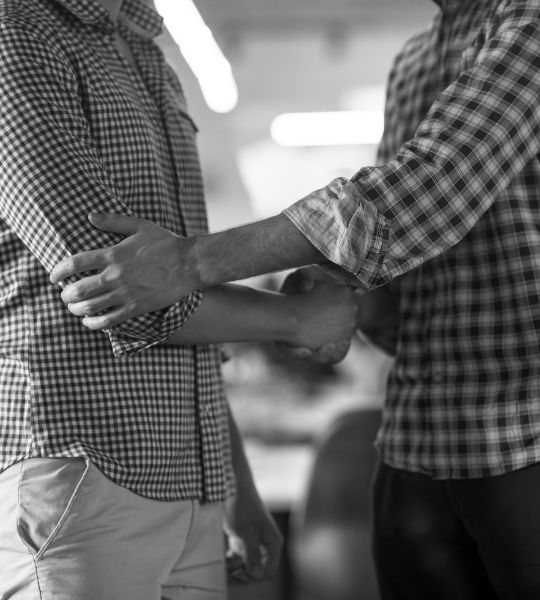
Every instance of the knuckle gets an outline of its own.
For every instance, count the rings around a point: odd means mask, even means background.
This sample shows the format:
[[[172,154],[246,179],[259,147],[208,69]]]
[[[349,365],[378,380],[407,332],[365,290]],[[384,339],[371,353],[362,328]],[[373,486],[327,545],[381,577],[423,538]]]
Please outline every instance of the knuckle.
[[[78,310],[81,314],[86,315],[91,315],[95,312],[92,306],[88,303],[82,303],[78,305]]]
[[[79,263],[77,257],[73,256],[72,257],[66,258],[63,263],[63,266],[65,270],[69,272],[73,272],[77,270]]]
[[[131,318],[135,317],[144,312],[148,312],[145,308],[139,309],[138,305],[135,301],[131,300],[126,303],[126,309],[124,314],[124,318]]]
[[[105,316],[95,317],[96,330],[101,330],[108,329],[114,326],[115,325],[114,320],[112,317]]]
[[[113,266],[109,266],[108,268],[103,271],[101,276],[104,283],[110,284],[117,283],[121,278],[121,270],[117,267]]]
[[[70,298],[75,302],[80,302],[84,300],[87,296],[87,291],[86,287],[82,284],[74,284]]]

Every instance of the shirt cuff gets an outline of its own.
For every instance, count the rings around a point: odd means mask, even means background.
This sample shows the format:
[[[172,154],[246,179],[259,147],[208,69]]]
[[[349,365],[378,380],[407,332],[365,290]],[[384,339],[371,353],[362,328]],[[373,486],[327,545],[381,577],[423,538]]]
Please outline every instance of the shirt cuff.
[[[294,204],[283,212],[307,239],[333,264],[321,266],[330,270],[332,275],[341,274],[341,280],[352,286],[367,290],[382,284],[381,275],[381,267],[389,239],[389,225],[355,183],[343,178],[337,178],[325,187],[315,191]],[[339,267],[350,275],[345,277]]]
[[[201,289],[189,294],[175,304],[167,308],[137,317],[119,325],[107,331],[114,356],[119,357],[128,356],[145,350],[153,346],[164,342],[191,317],[201,304],[203,293]]]

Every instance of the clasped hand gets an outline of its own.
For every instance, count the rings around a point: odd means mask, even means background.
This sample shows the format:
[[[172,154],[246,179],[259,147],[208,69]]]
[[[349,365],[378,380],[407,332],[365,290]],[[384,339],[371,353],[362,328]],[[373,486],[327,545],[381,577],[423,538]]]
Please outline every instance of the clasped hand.
[[[345,285],[337,283],[320,268],[314,266],[299,269],[288,275],[281,288],[282,293],[294,295],[302,295],[307,307],[309,297],[324,290],[325,295],[318,307],[319,312],[315,320],[310,325],[313,334],[326,335],[328,339],[318,346],[308,342],[303,344],[293,345],[280,342],[276,344],[280,351],[292,359],[299,359],[320,364],[335,364],[344,359],[350,348],[352,337],[356,329],[357,304],[353,295]]]

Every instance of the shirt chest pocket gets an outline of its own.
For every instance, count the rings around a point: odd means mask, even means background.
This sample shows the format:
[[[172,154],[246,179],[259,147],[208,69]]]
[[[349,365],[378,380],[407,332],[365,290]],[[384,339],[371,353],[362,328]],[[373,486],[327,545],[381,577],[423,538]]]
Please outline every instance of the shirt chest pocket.
[[[176,118],[176,121],[181,130],[181,135],[190,140],[194,141],[199,130],[193,118],[188,114],[186,105],[182,98],[172,93],[168,94],[168,101],[172,111],[173,111]]]

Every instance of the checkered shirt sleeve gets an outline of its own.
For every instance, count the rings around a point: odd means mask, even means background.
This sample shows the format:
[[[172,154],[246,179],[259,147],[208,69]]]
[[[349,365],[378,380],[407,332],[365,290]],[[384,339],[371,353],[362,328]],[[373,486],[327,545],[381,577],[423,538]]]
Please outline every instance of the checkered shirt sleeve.
[[[396,157],[381,166],[360,169],[350,180],[339,178],[301,200],[284,212],[300,231],[330,260],[356,276],[362,289],[377,287],[439,255],[458,243],[475,225],[514,178],[540,150],[540,9],[537,2],[515,2],[500,2],[489,31],[478,36],[462,56],[464,67],[458,77],[440,93],[411,139],[403,143]]]
[[[52,44],[46,44],[26,27],[19,28],[11,21],[0,23],[0,134],[2,141],[0,148],[0,216],[30,250],[48,272],[62,259],[82,251],[109,246],[120,241],[121,237],[90,227],[87,218],[89,212],[111,212],[129,215],[134,214],[123,201],[102,163],[93,142],[92,128],[96,124],[88,122],[82,104],[84,94],[72,66],[64,59],[60,50]],[[139,351],[164,341],[190,317],[201,301],[201,292],[194,292],[172,307],[135,318],[108,331],[113,352],[117,356]],[[135,146],[131,150],[135,156],[139,149]],[[103,122],[107,123],[107,115],[103,114]]]

